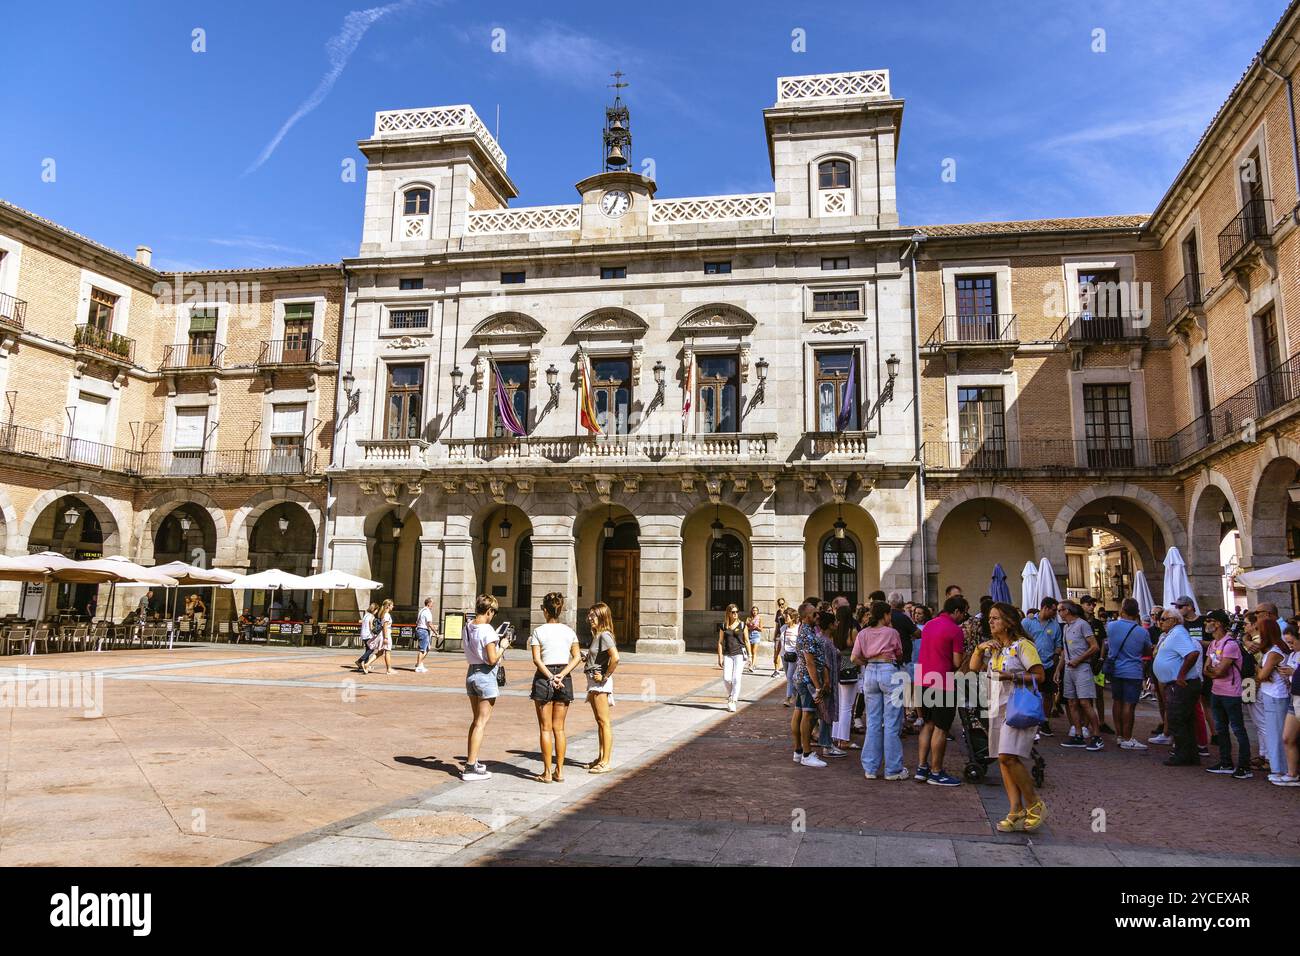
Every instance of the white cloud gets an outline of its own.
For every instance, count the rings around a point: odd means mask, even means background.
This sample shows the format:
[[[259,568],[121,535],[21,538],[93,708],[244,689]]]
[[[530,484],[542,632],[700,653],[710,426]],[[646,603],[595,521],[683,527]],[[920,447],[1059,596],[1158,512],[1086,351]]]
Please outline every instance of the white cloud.
[[[374,23],[396,11],[413,6],[416,0],[400,0],[383,6],[349,12],[344,18],[341,30],[327,41],[326,50],[330,66],[313,91],[284,123],[249,168],[245,171],[245,175],[254,171],[266,162],[292,127],[322,103],[343,71],[352,55],[366,33]]]

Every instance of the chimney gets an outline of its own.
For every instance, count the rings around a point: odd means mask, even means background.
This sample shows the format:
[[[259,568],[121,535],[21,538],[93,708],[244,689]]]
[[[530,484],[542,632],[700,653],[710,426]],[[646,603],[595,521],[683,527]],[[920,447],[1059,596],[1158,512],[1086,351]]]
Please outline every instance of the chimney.
[[[147,246],[141,245],[136,247],[135,261],[140,264],[147,266],[151,266],[152,250]]]

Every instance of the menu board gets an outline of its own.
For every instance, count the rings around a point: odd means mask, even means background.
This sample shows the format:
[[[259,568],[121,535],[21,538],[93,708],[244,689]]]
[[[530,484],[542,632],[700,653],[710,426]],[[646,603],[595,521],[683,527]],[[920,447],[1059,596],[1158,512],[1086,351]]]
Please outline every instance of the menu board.
[[[462,641],[466,615],[462,612],[446,612],[443,621],[442,634],[445,641]]]
[[[359,636],[361,628],[358,620],[353,619],[345,621],[334,621],[326,622],[326,627],[330,634],[341,637],[350,638]]]

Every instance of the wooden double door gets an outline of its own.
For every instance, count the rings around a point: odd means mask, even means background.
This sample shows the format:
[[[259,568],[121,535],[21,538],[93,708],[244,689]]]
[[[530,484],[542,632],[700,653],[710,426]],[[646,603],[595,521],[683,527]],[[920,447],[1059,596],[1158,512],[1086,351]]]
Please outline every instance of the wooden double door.
[[[603,553],[601,582],[599,599],[610,606],[617,641],[621,647],[630,649],[638,638],[639,626],[639,580],[640,552],[636,550],[605,549]]]

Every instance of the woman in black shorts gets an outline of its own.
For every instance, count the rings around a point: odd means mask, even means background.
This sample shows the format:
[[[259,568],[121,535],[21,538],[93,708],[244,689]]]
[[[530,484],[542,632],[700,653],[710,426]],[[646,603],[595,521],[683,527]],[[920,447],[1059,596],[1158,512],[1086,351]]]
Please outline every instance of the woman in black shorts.
[[[546,622],[535,630],[529,641],[536,672],[533,681],[530,696],[535,704],[539,726],[543,769],[536,779],[540,782],[562,781],[567,741],[565,730],[568,706],[574,698],[571,674],[582,662],[579,640],[572,628],[560,622],[565,606],[565,596],[558,592],[550,592],[543,597],[542,608]],[[552,773],[552,756],[556,767]]]

